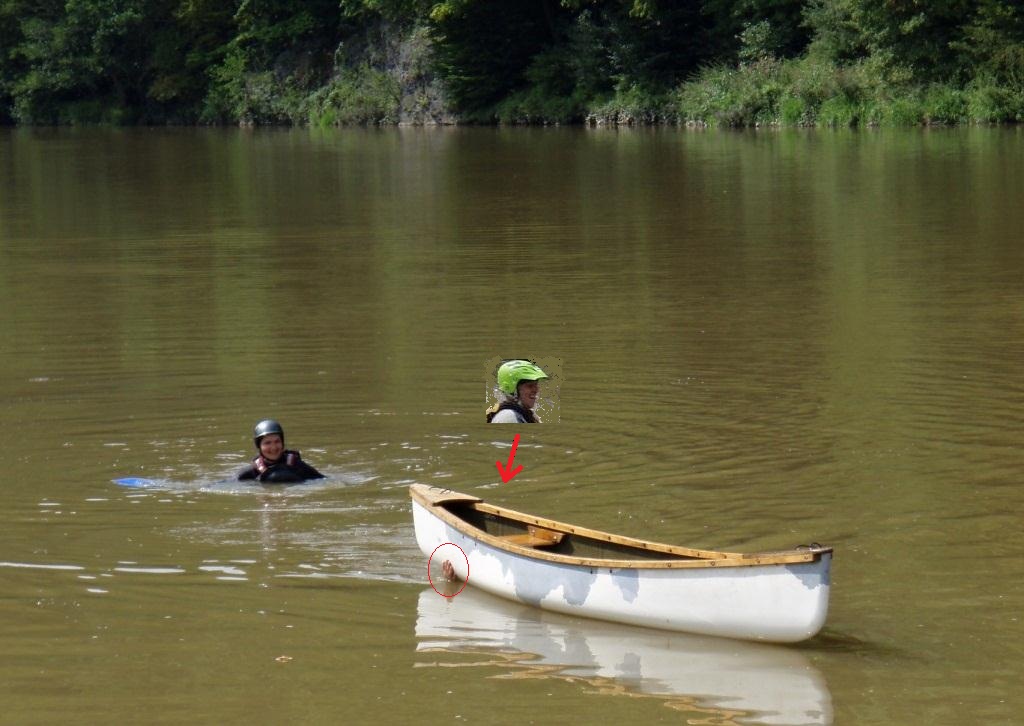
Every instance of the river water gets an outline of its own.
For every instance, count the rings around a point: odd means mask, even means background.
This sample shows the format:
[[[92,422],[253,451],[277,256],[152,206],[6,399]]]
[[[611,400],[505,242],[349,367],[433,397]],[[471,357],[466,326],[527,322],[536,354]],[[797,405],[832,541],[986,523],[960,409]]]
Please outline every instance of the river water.
[[[464,723],[1020,724],[1024,662],[1024,492],[1024,131],[1017,129],[726,132],[491,128],[352,130],[0,130],[0,426],[5,464],[0,541],[0,722],[18,724],[63,722]],[[406,486],[415,481],[447,486],[520,510],[632,535],[705,548],[770,549],[817,541],[835,546],[831,611],[823,633],[807,643],[785,647],[673,635],[539,613],[468,590],[449,601],[433,592],[413,536]],[[483,424],[495,362],[508,357],[534,358],[553,375],[542,391],[541,425],[523,430]],[[231,481],[252,455],[251,427],[268,415],[283,421],[289,443],[329,477],[321,483],[274,489]],[[514,431],[521,431],[518,477],[502,485],[494,461],[507,459]],[[149,488],[118,486],[122,477],[150,478]]]

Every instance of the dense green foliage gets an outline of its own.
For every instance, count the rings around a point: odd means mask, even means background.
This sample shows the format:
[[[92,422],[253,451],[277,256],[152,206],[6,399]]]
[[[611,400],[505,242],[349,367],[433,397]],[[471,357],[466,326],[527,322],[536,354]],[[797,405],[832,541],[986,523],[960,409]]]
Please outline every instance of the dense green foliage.
[[[663,122],[736,125],[769,124],[892,124],[1020,121],[1024,116],[1024,5],[1017,0],[699,0],[442,0],[0,0],[0,123],[306,123],[323,124],[467,121],[523,123],[602,122]]]

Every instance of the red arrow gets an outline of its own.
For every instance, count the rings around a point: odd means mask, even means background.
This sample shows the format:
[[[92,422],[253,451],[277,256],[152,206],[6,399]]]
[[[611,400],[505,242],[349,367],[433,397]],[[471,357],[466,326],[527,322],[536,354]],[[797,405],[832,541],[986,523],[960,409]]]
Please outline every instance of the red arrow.
[[[512,467],[515,455],[519,442],[520,434],[515,434],[510,455],[508,459],[507,469],[500,461],[496,461],[495,464],[504,483],[506,483],[516,476],[524,467],[521,465],[513,469]]]

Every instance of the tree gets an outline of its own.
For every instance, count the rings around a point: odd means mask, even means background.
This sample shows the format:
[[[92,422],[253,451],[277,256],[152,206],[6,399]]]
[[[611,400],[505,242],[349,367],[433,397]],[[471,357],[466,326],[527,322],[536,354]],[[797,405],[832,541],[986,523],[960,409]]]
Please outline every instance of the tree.
[[[884,68],[904,68],[912,79],[923,82],[953,80],[970,72],[962,52],[967,38],[967,29],[976,13],[977,3],[970,0],[935,0],[925,3],[918,0],[812,0],[807,9],[806,18],[816,36],[816,44],[830,59],[842,62],[871,57]],[[1006,4],[997,0],[989,0],[986,4],[993,6]]]
[[[994,82],[1020,93],[1024,91],[1024,4],[1010,0],[982,0],[975,5],[975,11],[965,25],[962,40],[953,44],[962,59],[962,65],[973,69],[975,76],[987,76]]]
[[[500,100],[525,83],[525,73],[534,57],[555,42],[563,12],[558,5],[548,0],[520,0],[514,3],[503,0],[450,0],[437,5],[431,13],[431,33],[435,46],[436,64],[457,111],[485,112]]]
[[[152,28],[147,22],[153,19],[152,6],[160,4],[154,0],[80,0],[29,2],[25,0],[9,0],[4,7],[7,25],[12,17],[16,18],[15,44],[7,50],[7,66],[20,72],[6,84],[12,103],[12,116],[21,122],[48,123],[75,121],[127,121],[145,96],[148,46]]]

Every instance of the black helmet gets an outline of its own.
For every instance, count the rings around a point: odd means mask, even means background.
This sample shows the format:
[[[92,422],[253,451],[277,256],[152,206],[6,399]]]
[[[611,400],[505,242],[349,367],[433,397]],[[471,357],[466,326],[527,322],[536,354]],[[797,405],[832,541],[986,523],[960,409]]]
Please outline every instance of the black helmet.
[[[284,432],[282,426],[275,420],[269,419],[265,419],[256,424],[254,431],[254,444],[259,449],[260,440],[267,435],[276,434],[280,436],[283,444],[284,438]]]

